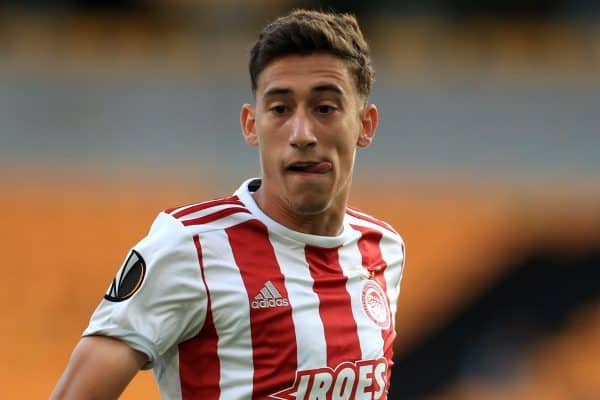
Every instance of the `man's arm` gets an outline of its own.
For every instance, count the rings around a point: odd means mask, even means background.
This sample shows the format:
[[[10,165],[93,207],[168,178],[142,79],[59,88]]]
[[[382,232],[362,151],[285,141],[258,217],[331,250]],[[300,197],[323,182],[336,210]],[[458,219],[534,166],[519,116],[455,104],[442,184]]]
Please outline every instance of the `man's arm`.
[[[146,355],[133,349],[125,343],[119,340],[102,336],[89,336],[81,339],[75,348],[66,369],[59,381],[50,398],[54,400],[64,400],[75,399],[92,400],[117,399],[128,384],[148,359]]]

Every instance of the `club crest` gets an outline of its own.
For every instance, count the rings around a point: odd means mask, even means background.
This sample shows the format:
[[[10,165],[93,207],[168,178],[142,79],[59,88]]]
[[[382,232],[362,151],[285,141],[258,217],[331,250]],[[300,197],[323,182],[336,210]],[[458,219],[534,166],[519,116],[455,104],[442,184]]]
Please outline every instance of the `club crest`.
[[[375,282],[370,280],[369,280],[364,283],[361,295],[361,302],[363,313],[379,327],[384,330],[388,329],[390,327],[391,319],[391,315],[388,300],[382,288]]]

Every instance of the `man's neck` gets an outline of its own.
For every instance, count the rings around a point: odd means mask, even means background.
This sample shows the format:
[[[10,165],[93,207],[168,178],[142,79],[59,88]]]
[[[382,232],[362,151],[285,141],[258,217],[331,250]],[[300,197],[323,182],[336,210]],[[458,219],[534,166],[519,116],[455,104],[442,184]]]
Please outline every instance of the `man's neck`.
[[[259,190],[251,194],[258,206],[265,214],[275,221],[284,226],[295,231],[308,234],[323,236],[337,236],[342,232],[345,212],[346,200],[347,195],[337,199],[333,199],[332,203],[325,210],[314,213],[304,213],[296,212],[286,203],[284,199],[269,194],[267,189],[262,186]]]

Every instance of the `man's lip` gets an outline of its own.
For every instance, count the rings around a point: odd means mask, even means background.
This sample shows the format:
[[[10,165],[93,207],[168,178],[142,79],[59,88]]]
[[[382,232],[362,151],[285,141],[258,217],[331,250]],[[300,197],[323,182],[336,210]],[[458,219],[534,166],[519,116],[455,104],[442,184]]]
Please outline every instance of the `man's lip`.
[[[331,161],[327,160],[301,160],[292,162],[287,165],[286,170],[290,172],[301,173],[312,173],[321,174],[329,172],[333,169],[333,165]]]

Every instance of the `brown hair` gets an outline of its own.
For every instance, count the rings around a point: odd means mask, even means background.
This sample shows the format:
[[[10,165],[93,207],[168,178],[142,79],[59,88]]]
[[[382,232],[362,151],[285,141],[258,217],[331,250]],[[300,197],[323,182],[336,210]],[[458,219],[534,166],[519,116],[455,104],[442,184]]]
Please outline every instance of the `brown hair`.
[[[257,82],[260,74],[272,61],[288,55],[308,55],[316,53],[322,53],[331,54],[346,61],[355,80],[357,92],[366,99],[369,94],[374,78],[374,72],[371,62],[369,48],[367,43],[354,16],[347,14],[328,13],[306,10],[295,10],[289,15],[278,18],[266,26],[260,34],[250,53],[249,69],[253,93],[256,94]]]

